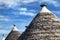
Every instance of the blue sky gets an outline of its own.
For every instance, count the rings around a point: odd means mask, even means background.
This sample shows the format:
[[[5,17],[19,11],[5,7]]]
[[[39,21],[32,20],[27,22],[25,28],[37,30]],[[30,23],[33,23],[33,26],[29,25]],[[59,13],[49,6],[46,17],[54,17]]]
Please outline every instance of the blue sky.
[[[56,15],[60,20],[60,7],[59,3],[60,5],[60,0],[0,0],[0,40],[1,40],[2,36],[2,34],[5,34],[5,38],[12,29],[13,28],[13,24],[16,24],[17,27],[21,33],[26,29],[25,26],[28,26],[32,20],[35,16],[41,9],[40,5],[43,4],[47,4],[47,8],[55,14],[56,14]]]

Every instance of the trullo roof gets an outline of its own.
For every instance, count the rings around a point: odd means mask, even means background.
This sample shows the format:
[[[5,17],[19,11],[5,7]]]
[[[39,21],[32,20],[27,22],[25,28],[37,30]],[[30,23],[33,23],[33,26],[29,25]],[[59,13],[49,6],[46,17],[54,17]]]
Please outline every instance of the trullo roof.
[[[56,14],[54,14],[45,7],[47,6],[43,4],[42,6],[41,4],[42,9],[35,17],[27,28],[18,39],[19,40],[60,40],[60,22],[55,15]]]
[[[17,40],[19,38],[20,34],[19,30],[15,27],[17,26],[15,24],[12,30],[8,35],[5,40]]]

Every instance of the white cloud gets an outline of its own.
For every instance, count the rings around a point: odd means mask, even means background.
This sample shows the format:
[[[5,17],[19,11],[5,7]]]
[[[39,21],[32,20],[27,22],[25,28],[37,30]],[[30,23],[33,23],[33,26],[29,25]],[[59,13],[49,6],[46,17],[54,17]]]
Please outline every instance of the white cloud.
[[[17,13],[16,12],[12,13],[16,16],[20,15],[31,16],[35,16],[36,15],[35,10],[30,10],[26,8],[19,8],[21,9],[17,9],[21,11]]]
[[[31,16],[35,16],[36,14],[29,12],[21,12],[18,14],[22,15]]]
[[[18,13],[12,13],[17,17],[19,16],[17,15],[21,15],[30,16],[35,16],[37,14],[35,13],[23,11],[22,13],[22,11]]]
[[[28,3],[37,1],[35,0],[0,0],[0,5],[6,5],[4,6],[11,8],[9,7],[13,8],[19,5]]]
[[[7,34],[11,31],[6,30],[2,30],[4,29],[0,30],[0,34]]]
[[[58,1],[55,0],[42,0],[42,1],[39,1],[39,3],[47,2],[48,4],[53,4],[56,7],[60,6],[59,4],[60,4]],[[48,3],[49,2],[49,3]]]
[[[17,18],[18,16],[19,15],[30,16],[35,16],[37,14],[35,13],[30,12],[22,11],[18,13],[13,13]]]
[[[24,0],[21,2],[25,3],[29,3],[34,2],[39,0]]]
[[[16,10],[24,11],[35,12],[35,10],[29,10],[26,8],[19,8]]]
[[[10,21],[10,19],[6,16],[0,15],[0,21]]]
[[[39,2],[42,3],[42,2],[47,2],[48,4],[52,4],[55,5],[56,7],[59,6],[60,3],[58,1],[55,0],[0,0],[0,5],[1,5],[3,4],[6,5],[6,7],[8,7],[8,8],[14,8],[14,7],[17,7],[19,5],[27,4],[32,2]],[[48,3],[49,2],[49,3]]]
[[[17,4],[21,1],[19,0],[0,0],[0,5],[4,4],[9,7],[13,7],[17,6]]]
[[[21,8],[17,10],[23,11],[27,11],[27,8]]]

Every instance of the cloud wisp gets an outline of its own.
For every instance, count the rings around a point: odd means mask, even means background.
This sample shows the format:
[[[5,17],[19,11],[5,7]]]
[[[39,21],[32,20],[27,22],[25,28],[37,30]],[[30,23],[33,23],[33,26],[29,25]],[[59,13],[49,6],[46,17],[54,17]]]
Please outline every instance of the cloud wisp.
[[[6,16],[0,15],[0,21],[10,21],[10,19]]]
[[[6,7],[8,7],[8,8],[14,8],[14,7],[17,7],[18,5],[28,4],[28,3],[34,3],[34,2],[38,2],[39,4],[45,2],[49,4],[53,4],[55,6],[58,7],[60,3],[58,2],[58,0],[57,1],[56,0],[0,0],[0,5],[6,5]],[[49,2],[49,3],[48,3]]]
[[[0,30],[0,34],[6,34],[10,32],[11,31],[6,30],[2,30],[4,29]]]
[[[31,16],[35,16],[36,15],[35,10],[29,10],[26,8],[21,8],[17,10],[20,10],[20,12],[16,13],[15,12],[12,14],[16,15],[20,15]]]
[[[42,0],[42,1],[39,1],[39,3],[42,3],[45,2],[49,4],[53,4],[55,7],[59,7],[60,5],[59,5],[60,3],[58,2],[58,0],[57,1],[56,0]],[[49,2],[49,3],[48,2]]]
[[[18,14],[22,15],[31,16],[35,16],[36,14],[29,12],[21,12]]]
[[[11,7],[16,7],[17,5],[20,1],[21,0],[0,0],[0,5],[5,5],[10,8]]]

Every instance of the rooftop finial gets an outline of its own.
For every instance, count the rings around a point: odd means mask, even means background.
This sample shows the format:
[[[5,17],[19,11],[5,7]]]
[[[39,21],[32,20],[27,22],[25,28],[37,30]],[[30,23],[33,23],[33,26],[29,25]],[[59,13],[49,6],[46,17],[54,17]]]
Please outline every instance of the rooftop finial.
[[[2,36],[4,37],[4,33]]]
[[[5,40],[4,33],[2,36],[2,40]]]
[[[16,26],[14,23],[14,28]]]
[[[46,12],[53,13],[45,7],[48,5],[44,4],[43,4],[39,6],[43,7],[42,8],[40,12],[40,13],[42,12]]]
[[[43,5],[39,5],[42,7],[47,6],[46,4],[41,4]]]
[[[13,31],[18,31],[18,29],[17,29],[15,24],[12,26],[14,26],[13,29]]]

